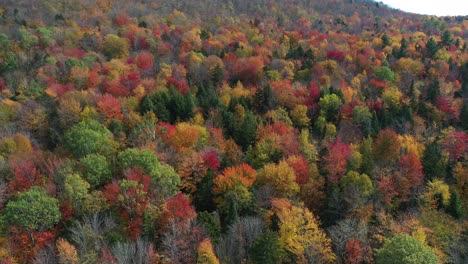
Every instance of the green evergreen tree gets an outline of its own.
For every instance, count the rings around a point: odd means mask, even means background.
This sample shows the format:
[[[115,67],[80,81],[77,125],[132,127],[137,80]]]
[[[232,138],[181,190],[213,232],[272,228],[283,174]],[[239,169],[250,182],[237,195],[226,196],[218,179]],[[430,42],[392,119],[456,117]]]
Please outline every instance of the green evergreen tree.
[[[112,119],[108,127],[109,127],[109,129],[115,137],[117,137],[122,134],[125,134],[125,128],[121,120]]]
[[[211,240],[215,243],[219,241],[221,234],[221,227],[219,221],[216,216],[215,218],[216,213],[210,213],[206,211],[201,211],[201,212],[197,214],[197,220],[199,220],[204,229],[209,236]]]
[[[221,116],[223,133],[225,138],[230,138],[234,137],[235,131],[236,131],[234,114],[227,109],[223,107],[221,110]]]
[[[313,51],[310,49],[308,49],[304,55],[304,58],[302,64],[302,68],[300,69],[308,69],[312,67],[314,63],[315,59],[315,57]]]
[[[211,82],[203,82],[201,86],[198,89],[197,93],[197,97],[199,105],[204,111],[208,111],[211,109],[216,108],[219,106],[220,102],[219,103],[219,98],[216,93],[216,89]]]
[[[232,191],[230,191],[224,195],[225,202],[226,204],[220,208],[222,219],[222,223],[223,231],[227,231],[231,225],[239,221],[239,206],[236,193]]]
[[[442,178],[442,179],[446,177],[446,170],[447,166],[446,161],[442,158],[441,147],[438,142],[435,141],[427,144],[425,150],[424,154],[422,158],[423,171],[428,181],[432,180],[436,178]]]
[[[186,121],[192,117],[193,117],[193,109],[195,105],[194,99],[190,92],[188,92],[184,95],[176,90],[172,85],[169,89],[170,100],[168,105],[165,105],[171,114],[171,123],[172,123],[178,120],[182,121]]]
[[[460,124],[462,128],[466,131],[468,131],[468,102],[464,102],[463,106],[460,112]]]
[[[234,135],[234,139],[238,145],[239,144],[242,147],[244,151],[247,150],[250,145],[254,143],[256,137],[257,127],[257,121],[255,116],[252,112],[248,111],[241,126],[236,129]]]
[[[286,253],[284,249],[279,240],[277,233],[269,230],[266,230],[256,239],[249,251],[250,255],[250,260],[255,264],[278,264],[283,263]]]
[[[435,55],[439,49],[439,48],[436,42],[433,37],[431,37],[426,44],[426,51],[427,57],[432,58],[434,58]]]
[[[211,77],[211,79],[215,85],[220,84],[224,77],[224,70],[221,66],[217,64]]]
[[[172,119],[171,113],[167,107],[170,103],[170,99],[167,90],[161,89],[150,95],[147,95],[142,99],[140,108],[142,113],[144,114],[148,112],[152,112],[156,115],[159,120],[166,122],[170,122]]]
[[[255,94],[254,97],[254,107],[256,111],[260,114],[264,114],[275,107],[275,99],[270,85],[265,85],[262,89],[258,89]]]
[[[462,203],[460,199],[460,196],[456,190],[452,189],[451,192],[450,201],[447,210],[453,217],[457,218],[461,218],[463,214],[462,207]]]
[[[372,175],[374,164],[372,148],[373,141],[371,136],[370,138],[370,136],[363,140],[362,144],[361,142],[360,151],[361,155],[362,153],[361,172],[368,175]]]
[[[377,135],[377,133],[381,130],[382,126],[377,114],[376,111],[373,111],[372,114],[372,123],[371,121],[372,127],[372,135]]]
[[[441,40],[441,44],[444,46],[450,46],[452,43],[453,42],[452,35],[448,30],[445,30],[442,35]]]
[[[414,83],[412,80],[409,91],[410,103],[413,112],[418,112],[419,108],[420,99],[419,98],[419,92],[415,86]]]
[[[364,136],[367,136],[371,131],[372,118],[372,114],[367,106],[355,106],[353,110],[353,122],[356,124],[360,125]]]
[[[207,173],[197,185],[197,189],[194,195],[194,201],[193,203],[197,211],[206,211],[210,212],[215,211],[216,207],[214,203],[214,196],[212,192],[213,186],[213,180],[216,176],[214,172],[210,168]]]
[[[3,73],[14,70],[16,69],[18,65],[18,61],[17,56],[14,52],[10,50],[2,51],[0,49],[0,61],[3,63],[0,63],[0,73]]]
[[[181,121],[186,121],[190,119],[194,115],[193,110],[195,106],[195,99],[190,92],[183,94],[179,92],[172,86],[167,90],[161,89],[150,95],[143,98],[141,102],[140,109],[143,114],[144,114],[150,111],[156,114],[157,118],[162,121],[167,122],[173,123],[178,120]]]
[[[384,33],[381,38],[383,46],[385,47],[390,45],[391,44],[391,40],[389,36],[385,33]]]
[[[407,42],[406,38],[402,38],[401,43],[399,54],[400,59],[402,57],[407,57],[409,56],[407,52],[408,44],[408,40]]]
[[[438,79],[436,79],[429,85],[427,95],[429,101],[434,104],[436,103],[436,99],[439,95],[440,97],[440,84]]]
[[[460,70],[460,74],[462,82],[462,90],[466,95],[468,92],[468,62],[467,62],[463,64]]]

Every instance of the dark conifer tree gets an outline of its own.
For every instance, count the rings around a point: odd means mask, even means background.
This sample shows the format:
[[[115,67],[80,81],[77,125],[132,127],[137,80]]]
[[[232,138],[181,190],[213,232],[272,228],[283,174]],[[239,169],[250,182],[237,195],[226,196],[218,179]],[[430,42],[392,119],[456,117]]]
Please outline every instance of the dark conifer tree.
[[[430,58],[434,58],[435,55],[439,49],[439,48],[436,42],[433,37],[431,37],[426,44],[426,56]]]
[[[443,158],[442,159],[441,147],[439,143],[435,141],[426,145],[425,151],[422,159],[423,171],[425,175],[425,179],[429,181],[436,178],[445,178],[447,173],[446,174],[447,165]]]

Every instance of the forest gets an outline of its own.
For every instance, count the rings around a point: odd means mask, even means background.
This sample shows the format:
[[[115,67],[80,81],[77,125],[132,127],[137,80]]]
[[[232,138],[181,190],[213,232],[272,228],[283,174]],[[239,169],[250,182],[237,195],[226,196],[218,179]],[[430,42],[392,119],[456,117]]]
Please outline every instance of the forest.
[[[179,264],[269,264],[342,263],[413,264],[468,263],[468,16],[439,17],[407,13],[370,0],[37,0],[1,0],[0,5],[0,264]]]

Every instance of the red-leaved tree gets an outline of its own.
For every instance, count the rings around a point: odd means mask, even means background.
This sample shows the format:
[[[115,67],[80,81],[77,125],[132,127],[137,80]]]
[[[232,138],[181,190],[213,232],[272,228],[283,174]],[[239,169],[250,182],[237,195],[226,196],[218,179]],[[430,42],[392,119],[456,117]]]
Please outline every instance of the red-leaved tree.
[[[106,118],[110,120],[110,119],[123,120],[123,115],[121,109],[121,105],[118,99],[109,94],[104,94],[101,99],[98,103],[98,107],[101,112],[106,116]]]
[[[40,186],[43,184],[43,180],[38,169],[32,160],[26,159],[19,160],[9,163],[12,170],[12,175],[9,181],[8,186],[10,193],[15,193],[22,192],[27,190],[33,186]]]
[[[345,175],[346,171],[347,162],[351,155],[351,149],[349,145],[343,143],[338,139],[334,142],[329,144],[329,152],[324,158],[325,168],[328,172],[328,178],[329,182],[334,183],[338,182],[341,178]]]
[[[449,156],[449,160],[450,162],[454,162],[458,160],[459,158],[463,156],[466,150],[466,146],[468,142],[468,135],[464,132],[450,132],[442,141],[442,146],[444,150],[448,152]]]
[[[105,186],[104,190],[104,194],[109,204],[115,208],[126,224],[126,232],[131,239],[135,239],[141,234],[141,227],[143,220],[143,214],[149,203],[149,190],[151,182],[151,178],[144,174],[143,170],[136,167],[124,171],[125,177],[126,178],[119,181],[115,181]]]
[[[135,62],[137,66],[140,70],[147,70],[152,68],[153,66],[153,57],[150,53],[146,52],[141,52],[136,58]]]

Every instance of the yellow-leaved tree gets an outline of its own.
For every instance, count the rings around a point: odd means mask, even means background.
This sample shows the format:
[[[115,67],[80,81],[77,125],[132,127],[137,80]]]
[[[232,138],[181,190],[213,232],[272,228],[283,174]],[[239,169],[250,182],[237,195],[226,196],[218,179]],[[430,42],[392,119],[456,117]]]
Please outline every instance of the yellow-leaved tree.
[[[79,259],[77,251],[75,247],[63,238],[59,238],[57,242],[57,249],[58,253],[59,263],[64,264],[75,264],[79,263]]]
[[[197,251],[198,255],[197,260],[197,264],[218,264],[220,263],[214,252],[212,244],[210,240],[211,239],[204,239],[200,244]]]
[[[273,213],[279,218],[279,238],[285,249],[293,255],[295,263],[319,263],[332,263],[335,261],[336,257],[332,250],[331,243],[331,239],[327,237],[326,233],[319,228],[319,220],[307,209],[300,205],[299,206],[293,205],[288,199],[272,199],[272,207]]]
[[[258,176],[258,182],[261,184],[271,184],[277,193],[282,196],[290,196],[299,193],[299,186],[296,182],[296,174],[293,168],[289,166],[287,162],[283,160],[278,164],[270,163],[265,165],[263,169]]]

